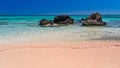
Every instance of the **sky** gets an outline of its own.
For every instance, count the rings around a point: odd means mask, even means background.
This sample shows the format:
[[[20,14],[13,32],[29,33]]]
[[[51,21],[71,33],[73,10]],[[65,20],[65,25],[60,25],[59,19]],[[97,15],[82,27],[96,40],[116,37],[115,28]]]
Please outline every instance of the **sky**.
[[[120,14],[120,0],[0,0],[0,14],[16,15],[49,15],[64,14],[69,14],[73,15],[80,14],[89,14],[95,12],[99,12],[103,14]]]

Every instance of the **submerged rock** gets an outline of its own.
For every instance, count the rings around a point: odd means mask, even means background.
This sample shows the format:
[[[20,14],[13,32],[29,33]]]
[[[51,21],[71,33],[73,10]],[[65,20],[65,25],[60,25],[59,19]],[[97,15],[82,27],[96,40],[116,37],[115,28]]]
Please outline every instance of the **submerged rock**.
[[[73,20],[70,16],[66,15],[59,15],[60,16],[56,16],[54,19],[54,23],[61,25],[65,25],[74,24],[74,18]]]
[[[106,25],[106,23],[102,21],[102,17],[101,14],[97,13],[94,13],[92,14],[88,17],[86,19],[82,19],[81,21],[83,26],[102,26]]]

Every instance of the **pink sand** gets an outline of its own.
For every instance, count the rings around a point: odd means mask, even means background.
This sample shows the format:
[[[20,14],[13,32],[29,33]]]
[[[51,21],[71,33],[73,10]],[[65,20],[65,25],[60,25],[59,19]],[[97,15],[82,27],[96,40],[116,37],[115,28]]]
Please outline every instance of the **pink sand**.
[[[6,46],[1,46],[0,51],[0,68],[120,68],[120,41],[111,41],[113,42],[107,41],[90,41],[88,42],[65,42],[67,43],[62,42],[50,43],[52,42],[42,43],[37,43],[25,44],[21,44],[17,45],[17,44]]]

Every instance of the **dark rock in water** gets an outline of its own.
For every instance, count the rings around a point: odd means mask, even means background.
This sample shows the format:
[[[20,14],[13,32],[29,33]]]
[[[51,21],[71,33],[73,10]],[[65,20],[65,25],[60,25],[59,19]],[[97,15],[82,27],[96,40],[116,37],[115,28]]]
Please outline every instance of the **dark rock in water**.
[[[86,20],[87,19],[82,18],[79,22],[82,22]]]
[[[49,24],[49,21],[47,19],[43,19],[40,21],[40,25],[44,25]]]
[[[81,21],[85,20],[86,19],[82,18]]]
[[[82,21],[82,24],[83,26],[103,26],[106,25],[106,23],[102,21],[102,17],[101,14],[98,13],[94,13],[92,14],[83,21]],[[82,20],[83,20],[83,19]]]
[[[41,26],[51,25],[52,22],[51,21],[46,19],[42,19],[39,24]]]
[[[70,16],[66,15],[59,15],[60,16],[56,16],[54,19],[54,23],[61,25],[65,25],[74,24],[74,18],[73,20]]]
[[[54,26],[58,26],[58,24],[54,24],[52,20],[42,19],[39,24],[41,26],[51,27]]]
[[[8,25],[8,23],[6,22],[0,22],[0,25]]]

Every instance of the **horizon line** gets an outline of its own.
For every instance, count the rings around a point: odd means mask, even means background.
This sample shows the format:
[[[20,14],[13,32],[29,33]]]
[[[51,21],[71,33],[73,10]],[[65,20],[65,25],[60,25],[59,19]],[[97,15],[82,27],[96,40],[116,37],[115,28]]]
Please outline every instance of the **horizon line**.
[[[93,13],[87,14],[65,14],[61,13],[55,14],[2,14],[1,12],[0,16],[49,16],[62,15],[79,15],[77,16],[82,15],[89,15]],[[102,15],[120,15],[120,14],[108,13],[99,13]]]

